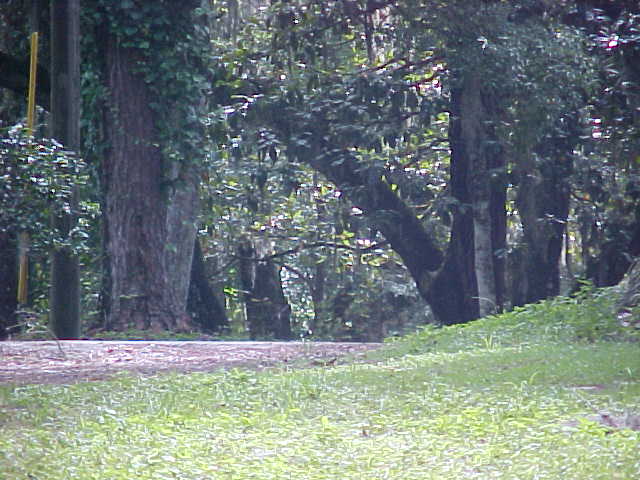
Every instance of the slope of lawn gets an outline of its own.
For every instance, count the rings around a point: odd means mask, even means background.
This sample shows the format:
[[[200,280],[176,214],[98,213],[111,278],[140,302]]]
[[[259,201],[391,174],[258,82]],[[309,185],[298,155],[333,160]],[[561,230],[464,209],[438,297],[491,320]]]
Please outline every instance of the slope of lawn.
[[[430,328],[394,342],[370,356],[369,362],[308,369],[262,371],[236,370],[216,373],[149,377],[121,376],[112,381],[63,386],[0,386],[0,479],[73,479],[412,479],[640,479],[640,356],[637,334],[617,325],[612,315],[609,295],[605,292],[549,301],[461,327]]]

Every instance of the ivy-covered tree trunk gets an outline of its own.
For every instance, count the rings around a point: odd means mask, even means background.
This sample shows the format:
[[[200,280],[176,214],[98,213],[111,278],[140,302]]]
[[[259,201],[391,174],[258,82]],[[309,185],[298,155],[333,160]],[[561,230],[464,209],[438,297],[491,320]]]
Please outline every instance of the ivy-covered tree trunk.
[[[248,238],[242,238],[238,244],[237,251],[240,258],[239,271],[242,294],[245,304],[247,321],[251,339],[267,339],[271,338],[283,340],[292,339],[291,320],[291,308],[284,295],[278,267],[271,259],[259,260],[265,257],[263,249],[256,248],[253,241]]]
[[[140,56],[134,49],[124,47],[117,35],[109,34],[104,39],[106,59],[106,80],[110,95],[106,132],[110,147],[102,164],[104,187],[106,191],[106,220],[107,224],[106,253],[109,259],[111,287],[107,322],[108,328],[123,330],[129,328],[159,330],[174,329],[185,313],[185,306],[181,305],[169,280],[165,260],[165,250],[167,246],[167,222],[168,196],[161,183],[164,177],[162,152],[158,145],[158,135],[154,127],[155,113],[149,106],[155,99],[143,77],[135,72],[139,67]]]
[[[105,133],[109,148],[102,163],[102,179],[104,191],[105,250],[108,275],[106,299],[106,327],[120,330],[131,328],[155,330],[187,329],[190,324],[186,309],[196,224],[197,202],[197,156],[193,138],[199,135],[197,113],[201,98],[197,77],[201,72],[197,56],[207,44],[196,31],[199,21],[194,17],[199,1],[176,4],[165,2],[143,4],[135,11],[126,3],[104,3],[98,11],[105,21],[100,23],[99,48],[104,59],[103,76],[109,96],[106,102]],[[181,75],[177,66],[192,67],[193,77]]]

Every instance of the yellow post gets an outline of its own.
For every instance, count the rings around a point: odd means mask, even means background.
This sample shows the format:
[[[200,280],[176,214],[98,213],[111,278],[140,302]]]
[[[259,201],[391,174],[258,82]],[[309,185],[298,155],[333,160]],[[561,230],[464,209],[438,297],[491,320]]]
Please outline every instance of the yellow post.
[[[30,73],[29,82],[28,99],[27,122],[28,133],[31,135],[33,131],[33,127],[35,120],[35,100],[36,90],[37,68],[38,46],[38,32],[32,32],[30,40],[31,49],[30,60]]]
[[[17,300],[19,304],[26,304],[28,301],[28,257],[29,243],[30,241],[28,233],[22,231],[19,235],[19,272],[17,296]]]
[[[31,46],[30,63],[30,68],[27,115],[27,130],[30,137],[33,133],[33,128],[35,121],[35,102],[36,88],[37,68],[38,46],[38,32],[32,32],[30,39]],[[26,304],[28,301],[28,265],[29,236],[27,232],[21,232],[18,239],[19,253],[19,270],[18,279],[17,300],[19,304]]]

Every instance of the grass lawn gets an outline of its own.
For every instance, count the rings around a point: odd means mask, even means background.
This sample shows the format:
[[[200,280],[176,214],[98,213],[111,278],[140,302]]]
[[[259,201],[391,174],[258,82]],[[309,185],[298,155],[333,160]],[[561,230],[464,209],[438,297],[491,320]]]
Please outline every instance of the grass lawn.
[[[315,368],[261,371],[237,370],[216,373],[147,377],[121,376],[109,382],[91,382],[68,386],[0,386],[0,479],[50,480],[115,479],[482,479],[640,479],[640,431],[635,430],[640,413],[640,346],[636,334],[616,325],[607,295],[593,295],[575,299],[553,300],[461,327],[424,329],[371,354],[368,362]]]

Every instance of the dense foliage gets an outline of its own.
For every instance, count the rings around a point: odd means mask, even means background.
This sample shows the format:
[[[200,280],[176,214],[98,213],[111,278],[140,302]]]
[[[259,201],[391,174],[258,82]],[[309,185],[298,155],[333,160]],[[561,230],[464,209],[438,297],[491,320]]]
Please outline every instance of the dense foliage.
[[[83,213],[72,237],[88,234],[95,262],[86,264],[84,284],[93,299],[101,297],[100,313],[84,322],[89,329],[224,330],[230,325],[233,335],[286,338],[311,335],[317,338],[379,339],[426,322],[453,324],[575,290],[584,279],[601,287],[618,283],[640,249],[640,201],[637,157],[639,132],[638,9],[634,2],[460,1],[306,0],[187,2],[175,9],[171,2],[94,2],[82,8],[83,153],[93,167],[89,173],[80,159],[66,164],[60,147],[42,142],[33,150],[7,135],[2,166],[7,238],[0,250],[10,252],[15,231],[29,229],[38,245],[71,241],[51,235],[46,218],[54,210],[67,208],[73,182],[83,196],[102,204],[102,228],[88,227]],[[24,52],[20,6],[13,1],[1,21],[7,27],[0,48]],[[51,163],[21,161],[27,155],[61,159]]]
[[[19,126],[4,132],[0,145],[0,232],[19,231],[28,233],[31,240],[30,251],[42,257],[50,248],[62,245],[72,246],[77,253],[86,252],[88,247],[87,242],[91,228],[90,224],[98,212],[95,205],[83,202],[76,206],[73,198],[77,191],[87,186],[89,182],[89,172],[85,163],[73,152],[65,150],[63,146],[53,140],[43,139],[36,140],[30,136]],[[58,215],[64,213],[73,213],[80,216],[78,226],[64,237],[51,223],[51,214]]]

